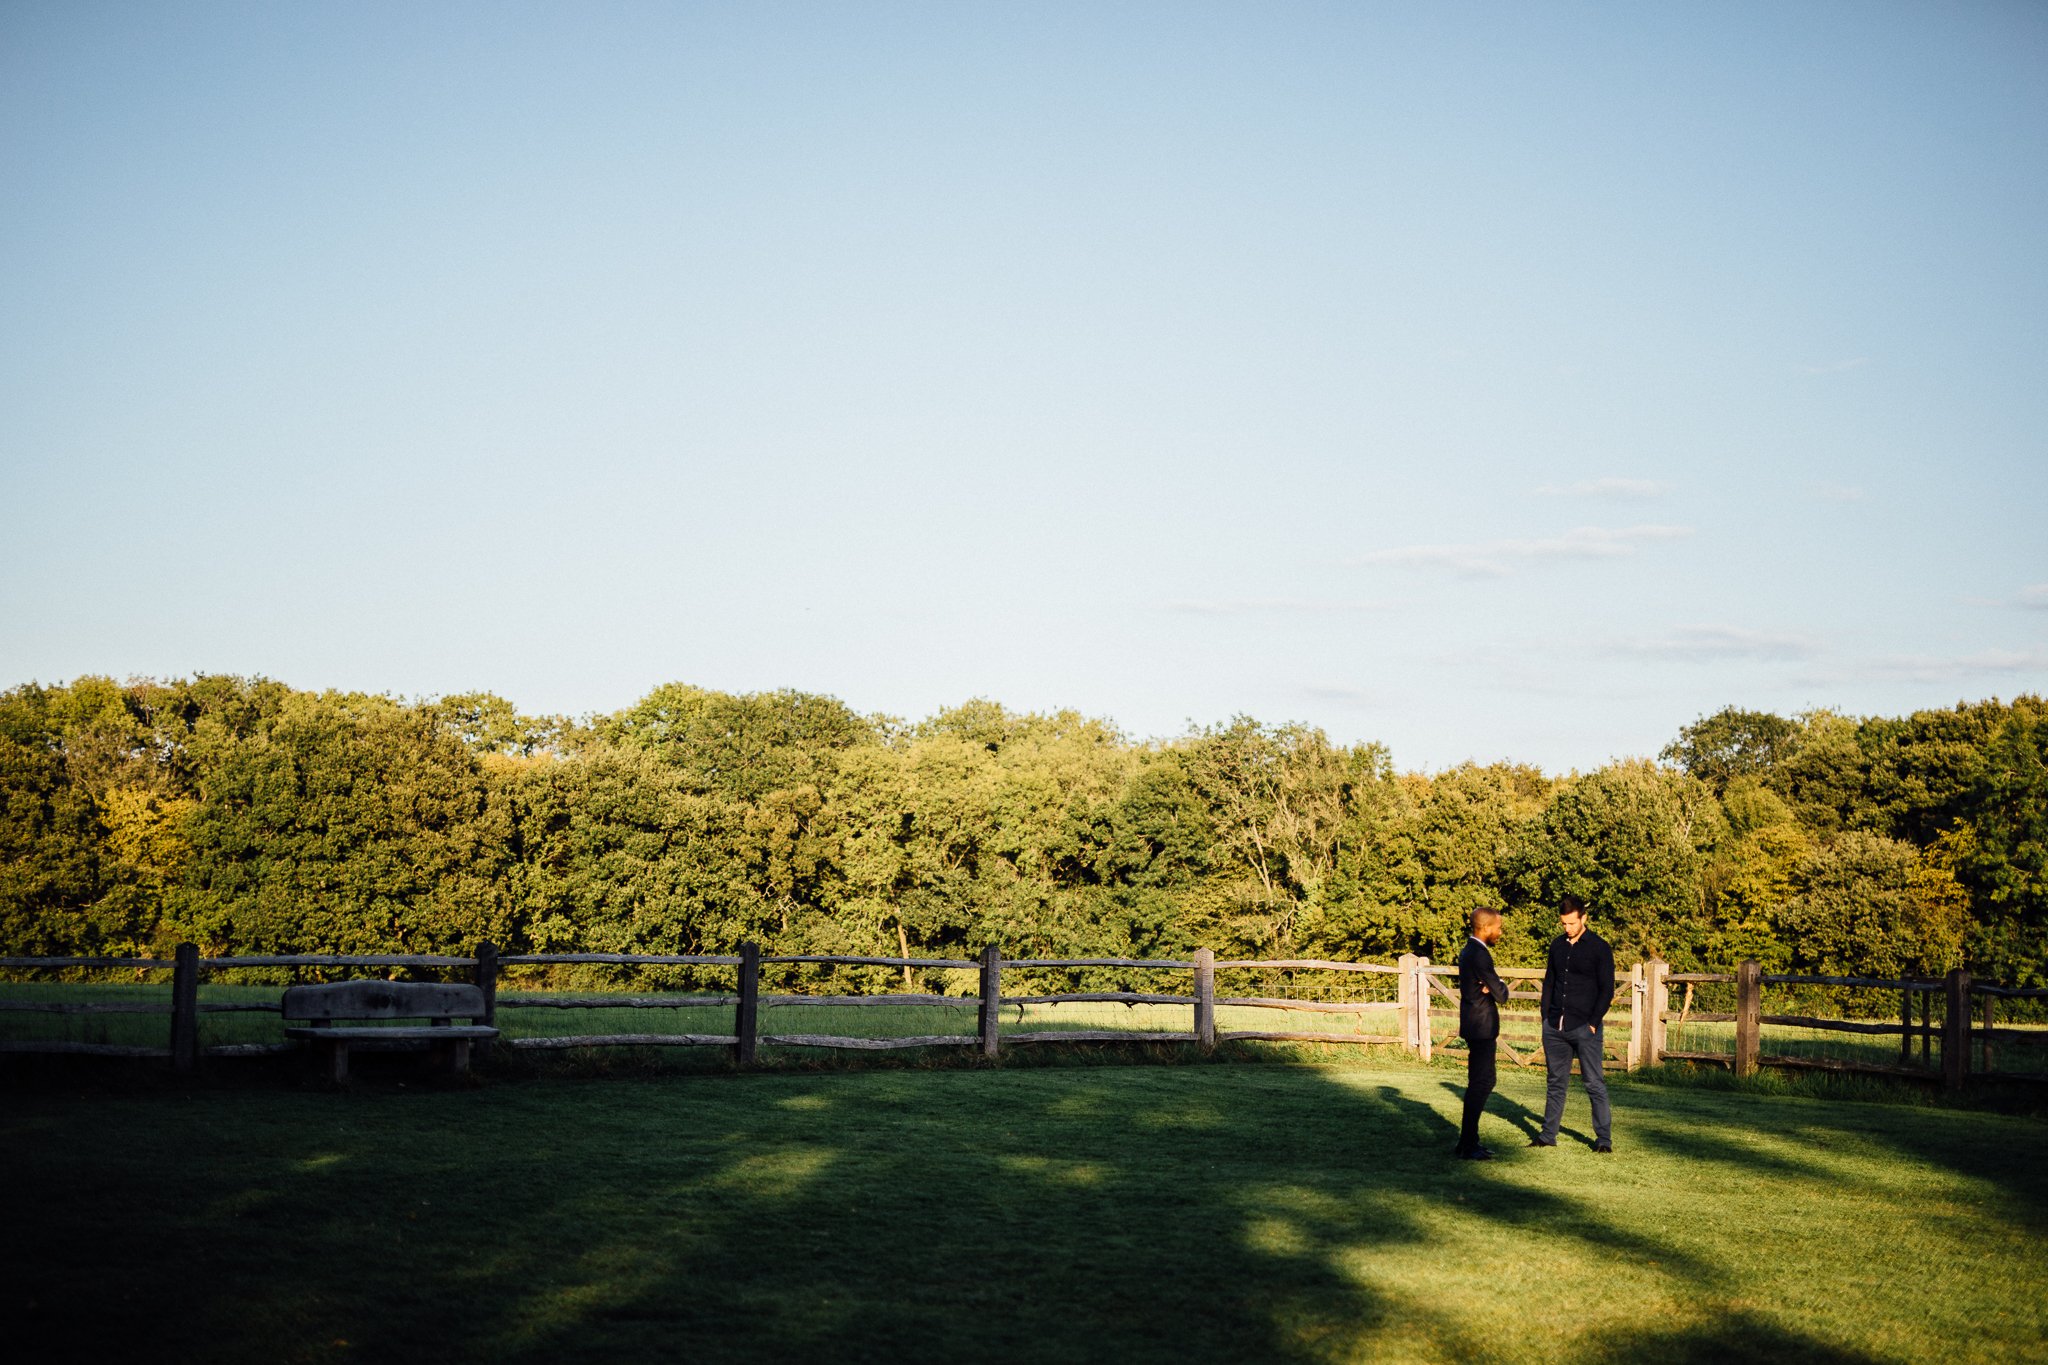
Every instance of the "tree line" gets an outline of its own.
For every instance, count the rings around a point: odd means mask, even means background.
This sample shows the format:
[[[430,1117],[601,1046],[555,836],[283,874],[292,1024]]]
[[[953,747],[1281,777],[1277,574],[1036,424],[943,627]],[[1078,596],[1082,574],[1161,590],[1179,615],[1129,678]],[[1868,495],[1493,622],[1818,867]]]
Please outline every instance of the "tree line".
[[[209,953],[462,953],[487,938],[508,952],[720,953],[751,939],[770,952],[969,957],[990,941],[1012,956],[1176,957],[1202,945],[1231,956],[1453,957],[1475,905],[1507,908],[1503,962],[1536,962],[1564,892],[1582,895],[1624,961],[1655,954],[1683,969],[1715,969],[1752,956],[1772,970],[1883,976],[1939,973],[1957,964],[2015,986],[2048,984],[2048,705],[2033,695],[1885,718],[1724,710],[1683,727],[1661,755],[1560,776],[1511,762],[1401,773],[1382,744],[1335,745],[1317,728],[1240,718],[1147,743],[1077,713],[1023,714],[977,699],[916,722],[860,715],[833,698],[788,690],[738,695],[669,683],[615,715],[533,718],[488,692],[409,702],[375,694],[299,691],[269,679],[198,678],[30,684],[0,694],[0,953],[158,956],[185,939]]]

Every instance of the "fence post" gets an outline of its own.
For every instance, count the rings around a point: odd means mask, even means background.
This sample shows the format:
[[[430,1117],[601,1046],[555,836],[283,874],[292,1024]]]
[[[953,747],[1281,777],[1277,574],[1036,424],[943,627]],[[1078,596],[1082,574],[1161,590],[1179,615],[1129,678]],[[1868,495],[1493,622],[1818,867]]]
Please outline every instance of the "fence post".
[[[1643,964],[1639,962],[1631,966],[1628,976],[1630,1020],[1630,1034],[1623,1061],[1625,1071],[1633,1071],[1643,1064],[1642,1060],[1646,1051],[1645,1012],[1647,983]]]
[[[1429,1015],[1431,1005],[1430,958],[1425,955],[1417,955],[1414,961],[1415,987],[1414,991],[1416,1019],[1418,1030],[1418,1053],[1421,1060],[1427,1062],[1432,1059],[1433,1039]]]
[[[1902,989],[1901,1039],[1900,1066],[1910,1066],[1913,1038],[1913,1021],[1912,1014],[1914,995],[1913,988],[1909,986]]]
[[[1666,1016],[1669,1004],[1669,964],[1660,959],[1650,961],[1651,981],[1649,995],[1650,1017],[1648,1055],[1643,1059],[1646,1066],[1655,1067],[1660,1065],[1666,1048]]]
[[[1762,969],[1758,961],[1751,959],[1740,962],[1736,975],[1737,997],[1734,1068],[1737,1075],[1753,1075],[1757,1070],[1760,1051],[1760,1029]]]
[[[1194,983],[1195,989],[1194,1028],[1199,1044],[1206,1050],[1213,1050],[1216,1045],[1214,954],[1209,948],[1199,948],[1194,953]]]
[[[740,961],[738,969],[738,987],[739,997],[736,1007],[734,1060],[739,1065],[752,1065],[756,1059],[759,980],[759,946],[752,941],[740,944]]]
[[[498,964],[498,951],[493,943],[484,940],[477,948],[474,981],[483,998],[483,1014],[479,1022],[485,1026],[495,1026]],[[474,1045],[474,1058],[479,1064],[488,1061],[491,1053],[493,1039],[480,1039]]]
[[[980,968],[980,1000],[978,1012],[979,1044],[981,1055],[988,1059],[997,1058],[999,1049],[999,1020],[1001,1000],[1000,989],[1001,953],[997,945],[989,944],[982,950]]]
[[[1401,1040],[1404,1048],[1412,1052],[1417,1052],[1417,1031],[1414,1024],[1413,955],[1404,953],[1399,956],[1397,963],[1397,1011]]]
[[[1986,993],[1983,999],[1982,1032],[1980,1046],[1979,1069],[1981,1073],[1988,1074],[1993,1070],[1993,1042],[1991,1034],[1994,1024],[1994,1004],[1996,997]]]
[[[1942,1063],[1945,1086],[1950,1089],[1962,1089],[1969,1073],[1969,1050],[1971,975],[1965,968],[1950,970],[1946,978],[1946,1014],[1942,1035]]]
[[[198,1025],[197,1021],[198,951],[195,944],[183,941],[175,948],[170,1044],[174,1070],[180,1073],[191,1073],[196,1069],[199,1058]]]

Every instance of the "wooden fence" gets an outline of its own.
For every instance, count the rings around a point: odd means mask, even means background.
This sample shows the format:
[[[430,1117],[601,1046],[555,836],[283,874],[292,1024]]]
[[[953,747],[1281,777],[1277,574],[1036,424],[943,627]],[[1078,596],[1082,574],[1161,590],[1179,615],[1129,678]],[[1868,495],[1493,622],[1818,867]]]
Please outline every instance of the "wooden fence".
[[[1406,954],[1394,965],[1309,959],[1218,960],[1205,948],[1186,959],[1047,958],[1007,960],[991,945],[976,959],[764,954],[744,943],[737,955],[504,954],[485,942],[473,957],[426,955],[201,957],[190,943],[178,945],[174,958],[0,957],[0,969],[125,969],[172,973],[171,1003],[0,1001],[0,1012],[168,1015],[168,1039],[163,1047],[63,1041],[0,1041],[0,1052],[72,1053],[167,1058],[178,1072],[192,1072],[203,1058],[278,1054],[296,1048],[287,1042],[200,1045],[199,1016],[219,1012],[280,1012],[280,1002],[200,1002],[198,987],[205,972],[239,968],[398,968],[467,971],[485,995],[487,1024],[496,1022],[499,969],[515,965],[729,966],[737,976],[733,994],[513,997],[521,1009],[733,1009],[730,1033],[637,1032],[499,1038],[498,1045],[519,1051],[630,1046],[699,1046],[729,1048],[736,1063],[753,1064],[762,1046],[863,1050],[970,1046],[989,1059],[1010,1045],[1089,1042],[1182,1042],[1208,1048],[1231,1040],[1390,1045],[1427,1060],[1456,1033],[1456,969]],[[2048,992],[1974,983],[1966,970],[1939,980],[1901,980],[1766,974],[1751,960],[1732,973],[1677,973],[1654,959],[1617,976],[1616,1005],[1626,1009],[1627,1032],[1607,1046],[1627,1070],[1671,1060],[1728,1065],[1741,1075],[1766,1067],[1809,1068],[1939,1079],[1959,1089],[1975,1070],[1980,1074],[2048,1082],[2048,1074],[1994,1067],[1998,1043],[2048,1044],[2048,1032],[1997,1027],[1996,1001],[2048,999]],[[976,971],[979,989],[972,997],[905,992],[874,995],[763,994],[760,968],[777,963]],[[761,1031],[762,1010],[795,1005],[929,1007],[976,1011],[975,1033],[871,1037]],[[1051,1029],[1000,1031],[1003,1007],[1082,1002],[1189,1006],[1188,1030]],[[1216,994],[1218,970],[1388,975],[1396,977],[1394,1001],[1350,1001]],[[1192,994],[1124,990],[1003,995],[1003,972],[1099,968],[1192,974]],[[1899,1023],[1762,1013],[1766,986],[1824,986],[1899,993]],[[1762,1053],[1765,1027],[1899,1036],[1897,1064]],[[1341,1014],[1396,1013],[1392,1034],[1298,1030],[1219,1030],[1219,1006]],[[1518,1066],[1535,1064],[1540,1022],[1532,1012],[1503,1010],[1502,1051]],[[1670,1027],[1734,1024],[1732,1053],[1673,1050],[1666,1046]],[[1502,968],[1512,1003],[1539,999],[1540,968]],[[1733,1013],[1693,1009],[1696,988],[1733,983]],[[1932,1003],[1938,994],[1944,1002],[1938,1021]]]

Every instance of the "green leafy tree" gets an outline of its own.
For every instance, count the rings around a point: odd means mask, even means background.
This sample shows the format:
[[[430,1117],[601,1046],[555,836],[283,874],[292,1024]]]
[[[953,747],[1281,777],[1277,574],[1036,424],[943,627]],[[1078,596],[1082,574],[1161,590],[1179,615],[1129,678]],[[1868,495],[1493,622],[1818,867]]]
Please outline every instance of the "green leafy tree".
[[[505,942],[511,927],[506,880],[512,831],[509,810],[493,796],[477,757],[442,727],[430,710],[357,694],[298,694],[286,698],[276,715],[252,735],[208,735],[198,773],[199,802],[190,822],[193,853],[176,905],[176,929],[211,949],[277,953],[455,952],[486,938]]]
[[[1748,711],[1731,706],[1681,729],[1678,738],[1661,752],[1660,757],[1721,793],[1737,778],[1772,776],[1792,756],[1801,728],[1792,721],[1769,712]]]
[[[1553,909],[1565,893],[1578,894],[1594,909],[1601,931],[1617,948],[1669,957],[1674,947],[1692,936],[1683,927],[1705,913],[1706,857],[1725,831],[1725,821],[1710,790],[1697,780],[1639,760],[1609,765],[1564,786],[1549,804],[1521,856],[1517,882],[1545,907]]]

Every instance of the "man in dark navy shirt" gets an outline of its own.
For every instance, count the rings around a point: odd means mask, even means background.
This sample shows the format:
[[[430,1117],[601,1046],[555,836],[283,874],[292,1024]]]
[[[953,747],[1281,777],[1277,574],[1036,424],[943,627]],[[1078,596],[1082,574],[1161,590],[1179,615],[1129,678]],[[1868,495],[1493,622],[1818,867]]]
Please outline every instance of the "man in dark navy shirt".
[[[1492,1160],[1493,1154],[1478,1142],[1478,1122],[1485,1103],[1495,1087],[1499,1005],[1507,999],[1507,988],[1495,970],[1490,948],[1501,937],[1501,913],[1495,908],[1474,909],[1470,918],[1470,935],[1457,961],[1460,986],[1460,1034],[1468,1048],[1468,1081],[1464,1097],[1461,1134],[1453,1154],[1468,1160]]]
[[[1616,992],[1612,948],[1586,926],[1586,904],[1574,894],[1562,897],[1560,913],[1561,933],[1550,946],[1541,996],[1542,1041],[1547,1073],[1545,1118],[1540,1134],[1531,1140],[1531,1146],[1554,1147],[1563,1115],[1572,1061],[1576,1057],[1591,1105],[1596,1137],[1594,1152],[1611,1154],[1611,1114],[1603,1071],[1604,1017]]]

